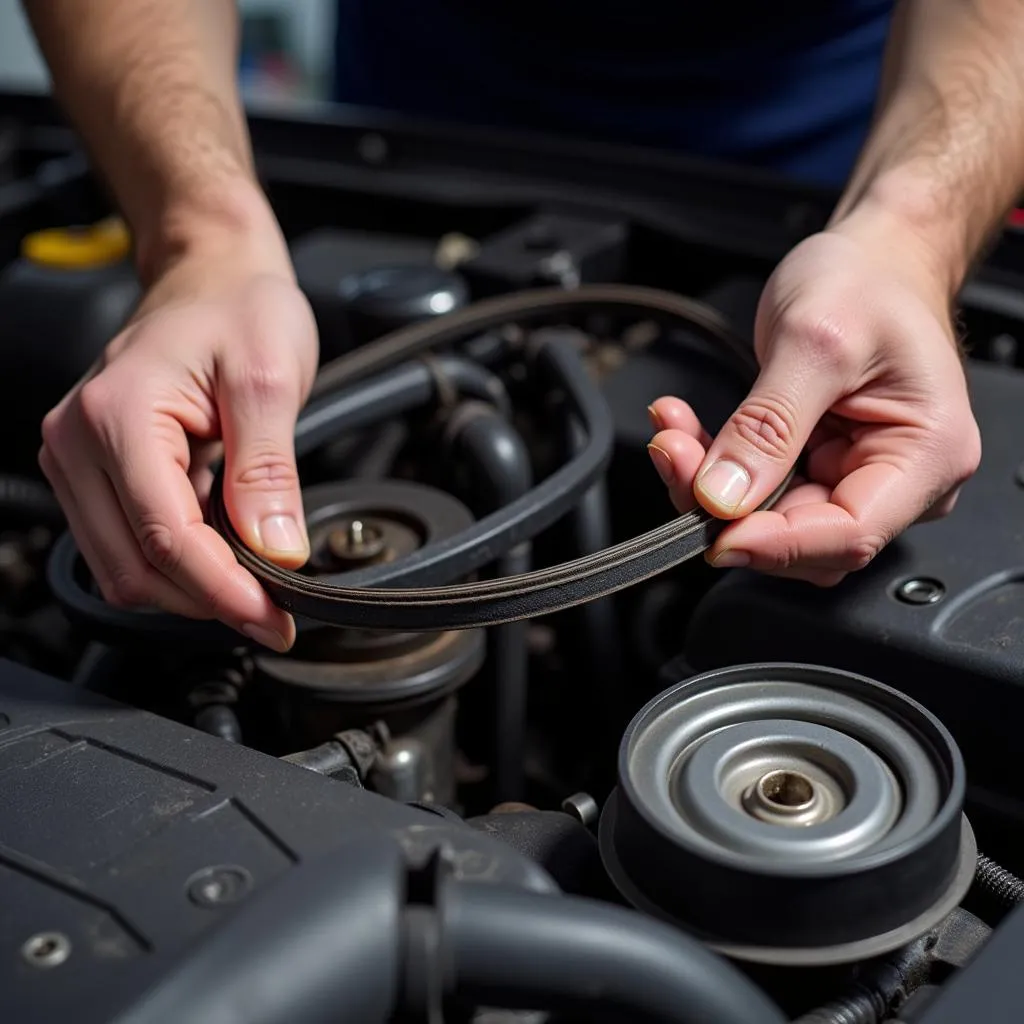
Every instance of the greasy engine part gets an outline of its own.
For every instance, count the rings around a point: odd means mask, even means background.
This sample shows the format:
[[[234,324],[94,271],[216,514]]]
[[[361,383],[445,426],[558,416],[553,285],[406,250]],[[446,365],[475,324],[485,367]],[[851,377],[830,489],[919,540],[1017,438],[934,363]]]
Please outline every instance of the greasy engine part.
[[[973,833],[962,812],[965,784],[961,755],[944,726],[922,707],[888,687],[859,676],[814,666],[772,664],[734,667],[696,677],[657,696],[632,720],[619,749],[619,784],[601,814],[600,837],[605,865],[622,894],[638,907],[680,924],[734,959],[783,966],[820,966],[851,963],[888,953],[924,934],[955,908],[970,886],[977,856]]]
[[[368,727],[382,721],[388,729],[367,782],[370,788],[400,800],[449,803],[454,799],[455,691],[476,675],[485,659],[485,636],[483,630],[402,633],[324,627],[303,631],[288,655],[259,654],[253,660],[256,681],[271,694],[288,740],[294,746],[314,746],[345,730]],[[314,576],[396,561],[427,545],[455,536],[474,522],[470,511],[453,497],[422,484],[383,479],[307,488],[303,496],[312,555],[305,571]]]
[[[880,1024],[891,1019],[891,1013],[940,985],[955,971],[961,969],[972,960],[990,939],[992,930],[980,920],[962,908],[957,908],[935,928],[919,939],[886,956],[861,966],[856,975],[840,995],[831,997],[825,1004],[802,1014],[793,1024]]]
[[[467,560],[473,568],[484,565],[554,522],[577,503],[605,468],[613,436],[606,406],[568,341],[556,332],[534,337],[533,357],[563,391],[571,415],[579,418],[590,443],[572,460],[517,501],[477,522],[456,540],[425,548],[400,563],[364,572],[341,585],[329,579],[313,580],[275,565],[248,549],[231,524],[224,502],[222,468],[215,479],[210,501],[210,521],[225,536],[241,564],[251,571],[281,607],[308,618],[337,625],[424,630],[492,625],[568,608],[627,587],[706,551],[724,524],[702,511],[694,511],[647,533],[600,552],[557,566],[502,579],[450,585],[386,589],[382,584],[448,580],[455,564],[465,573]],[[627,314],[689,327],[721,345],[746,383],[753,383],[758,367],[753,351],[714,310],[672,294],[633,286],[590,286],[568,293],[557,288],[494,298],[426,324],[412,325],[324,366],[313,388],[314,406],[302,416],[296,434],[297,450],[330,434],[330,393],[400,362],[504,324],[534,325],[590,314]],[[769,507],[788,485],[789,476],[764,505]]]

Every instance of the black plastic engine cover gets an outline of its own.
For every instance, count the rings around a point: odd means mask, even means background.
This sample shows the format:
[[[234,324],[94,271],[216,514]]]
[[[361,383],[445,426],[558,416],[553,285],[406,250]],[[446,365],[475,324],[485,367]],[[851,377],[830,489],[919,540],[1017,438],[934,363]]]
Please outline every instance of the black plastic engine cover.
[[[365,839],[394,839],[413,867],[445,843],[458,876],[468,881],[507,882],[543,892],[555,889],[545,872],[504,845],[457,821],[392,802],[293,765],[78,690],[6,661],[0,661],[0,984],[3,1021],[31,1024],[67,1020],[82,1024],[107,1024],[128,1011],[172,970],[203,955],[206,942],[235,910],[306,862],[337,858],[337,872],[358,871],[358,857],[345,855]],[[65,960],[46,966],[53,932],[71,943]],[[399,878],[386,898],[405,901]],[[353,906],[352,928],[359,930],[359,906]],[[352,977],[352,986],[368,986],[367,977]]]
[[[894,686],[923,703],[949,727],[963,750],[972,786],[1024,800],[1024,785],[1019,769],[1019,737],[1024,714],[1024,471],[1024,373],[977,363],[969,366],[974,408],[982,431],[984,454],[979,472],[964,488],[956,509],[946,520],[913,526],[867,568],[830,590],[735,570],[715,585],[698,606],[688,628],[685,659],[697,671],[744,662],[790,660],[824,664],[864,674]],[[688,668],[670,663],[663,672],[666,682],[675,682]],[[900,596],[906,584],[917,601],[940,593],[935,603],[911,603]]]

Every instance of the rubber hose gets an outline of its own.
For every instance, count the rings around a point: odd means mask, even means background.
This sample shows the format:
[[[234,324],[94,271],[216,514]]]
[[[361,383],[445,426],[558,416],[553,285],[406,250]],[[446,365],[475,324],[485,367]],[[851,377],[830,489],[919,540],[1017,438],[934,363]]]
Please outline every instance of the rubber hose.
[[[1011,909],[1024,901],[1024,880],[983,854],[979,854],[974,881],[975,886],[987,897],[995,901],[1004,909]]]
[[[528,720],[528,678],[529,674],[528,621],[516,621],[493,627],[493,646],[495,661],[495,700],[493,720],[494,754],[494,790],[492,796],[496,803],[523,799],[525,795],[526,740]],[[516,576],[530,571],[532,564],[532,544],[525,542],[504,555],[499,564],[500,576]]]
[[[212,704],[201,709],[196,715],[194,724],[197,729],[231,743],[241,743],[243,739],[242,729],[236,713],[230,706],[222,704]]]
[[[529,492],[533,485],[533,471],[529,451],[516,428],[492,406],[472,402],[462,405],[452,416],[447,431],[454,457],[468,458],[480,479],[476,482],[490,511],[502,508]],[[527,621],[516,621],[493,627],[492,646],[495,670],[495,702],[493,714],[494,786],[493,798],[496,803],[523,798],[527,713],[528,666]],[[527,541],[506,552],[497,565],[501,577],[520,575],[530,571],[532,564],[532,544]]]
[[[24,519],[28,525],[40,524],[59,529],[63,528],[65,520],[60,506],[54,494],[44,485],[32,480],[16,476],[0,475],[0,517],[5,517],[13,514]]]
[[[457,997],[478,1006],[553,1011],[642,1024],[784,1024],[785,1018],[765,994],[730,964],[679,931],[633,911],[581,897],[554,898],[500,886],[449,882],[441,892],[442,927]]]
[[[309,403],[303,411],[296,428],[295,439],[296,455],[302,458],[339,434],[341,421],[347,431],[381,423],[434,402],[442,402],[453,396],[467,396],[491,403],[504,413],[510,413],[509,397],[500,379],[489,371],[461,357],[444,354],[409,361],[383,371],[377,376]]]

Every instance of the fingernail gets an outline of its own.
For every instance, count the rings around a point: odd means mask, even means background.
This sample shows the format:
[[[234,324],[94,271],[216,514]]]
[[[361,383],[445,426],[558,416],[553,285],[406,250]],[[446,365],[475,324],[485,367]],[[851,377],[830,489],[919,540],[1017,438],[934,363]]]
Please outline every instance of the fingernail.
[[[285,553],[304,553],[307,548],[307,543],[301,529],[296,521],[292,516],[279,514],[266,517],[260,524],[259,531],[260,540],[265,549],[269,551]]]
[[[673,483],[675,476],[670,456],[661,448],[653,444],[648,444],[647,448],[653,463],[663,483],[670,486]]]
[[[283,636],[275,631],[256,624],[245,624],[242,629],[242,633],[249,638],[259,644],[280,653],[284,653],[289,649],[289,645]]]
[[[711,560],[710,564],[715,568],[741,568],[749,565],[751,561],[750,555],[741,551],[727,549]]]
[[[750,476],[742,466],[727,460],[721,460],[712,464],[698,479],[696,486],[711,501],[726,509],[734,509],[741,503],[751,486]]]
[[[664,427],[661,418],[653,405],[648,405],[647,410],[651,422],[655,429],[661,431]]]

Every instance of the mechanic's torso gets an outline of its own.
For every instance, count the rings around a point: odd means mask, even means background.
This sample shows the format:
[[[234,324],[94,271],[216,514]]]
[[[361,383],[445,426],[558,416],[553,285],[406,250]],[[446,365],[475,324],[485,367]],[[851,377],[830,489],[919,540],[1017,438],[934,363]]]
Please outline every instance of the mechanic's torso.
[[[341,101],[400,110],[428,117],[532,128],[671,148],[779,169],[808,179],[836,183],[843,179],[866,131],[874,99],[893,0],[720,0],[714,3],[653,0],[338,0],[336,96]]]

